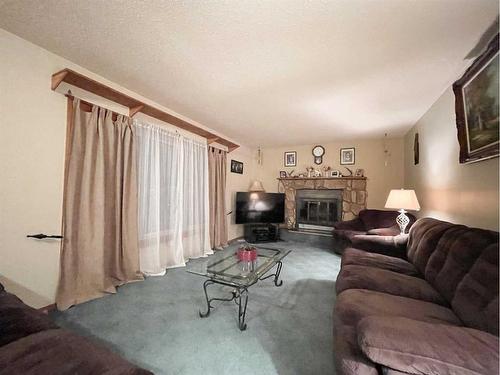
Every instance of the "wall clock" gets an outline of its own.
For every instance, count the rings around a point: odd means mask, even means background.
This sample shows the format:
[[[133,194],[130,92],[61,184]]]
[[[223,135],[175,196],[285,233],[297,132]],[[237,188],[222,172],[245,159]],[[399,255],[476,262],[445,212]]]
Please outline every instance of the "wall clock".
[[[325,152],[325,151],[324,147],[318,145],[314,147],[313,146],[312,153],[314,157],[314,163],[318,165],[322,163],[323,156]]]

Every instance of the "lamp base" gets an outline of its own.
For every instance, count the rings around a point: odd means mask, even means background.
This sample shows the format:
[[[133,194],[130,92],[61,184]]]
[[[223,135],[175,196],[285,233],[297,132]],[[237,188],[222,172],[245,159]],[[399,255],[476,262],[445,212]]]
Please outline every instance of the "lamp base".
[[[406,215],[406,211],[404,209],[400,209],[399,212],[401,213],[397,216],[396,221],[400,229],[401,233],[401,234],[405,234],[406,227],[407,227],[410,221],[409,217]]]

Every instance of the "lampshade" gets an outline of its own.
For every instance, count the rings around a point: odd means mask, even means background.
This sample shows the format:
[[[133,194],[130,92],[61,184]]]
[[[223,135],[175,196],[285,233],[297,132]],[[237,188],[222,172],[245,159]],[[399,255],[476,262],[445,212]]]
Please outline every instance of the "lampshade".
[[[261,181],[255,180],[254,180],[251,185],[249,189],[249,192],[261,192],[265,191],[265,190],[263,186]]]
[[[420,210],[420,206],[414,190],[396,189],[390,190],[390,192],[385,205],[385,208],[414,210],[416,211]]]

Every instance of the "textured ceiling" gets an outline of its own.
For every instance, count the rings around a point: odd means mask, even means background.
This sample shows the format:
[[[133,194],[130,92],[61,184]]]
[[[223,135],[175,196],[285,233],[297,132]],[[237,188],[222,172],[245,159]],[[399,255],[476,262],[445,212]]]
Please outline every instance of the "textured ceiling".
[[[470,62],[464,59],[499,13],[497,0],[375,1],[190,1],[130,0],[124,1],[20,0],[10,1],[0,0],[0,27],[20,36],[113,81],[247,145],[254,146],[305,144],[345,139],[381,137],[386,131],[391,136],[401,136],[411,127]]]

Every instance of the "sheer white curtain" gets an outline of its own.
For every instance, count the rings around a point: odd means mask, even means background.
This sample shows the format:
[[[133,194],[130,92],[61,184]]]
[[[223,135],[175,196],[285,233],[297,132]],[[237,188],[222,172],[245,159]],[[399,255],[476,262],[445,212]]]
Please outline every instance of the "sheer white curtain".
[[[164,275],[166,268],[184,266],[187,259],[205,256],[212,253],[209,243],[208,182],[208,170],[207,147],[204,143],[186,138],[158,126],[134,121],[138,143],[138,206],[140,265],[141,271],[147,275]]]

